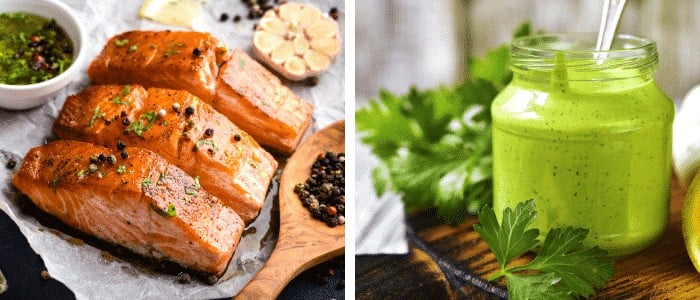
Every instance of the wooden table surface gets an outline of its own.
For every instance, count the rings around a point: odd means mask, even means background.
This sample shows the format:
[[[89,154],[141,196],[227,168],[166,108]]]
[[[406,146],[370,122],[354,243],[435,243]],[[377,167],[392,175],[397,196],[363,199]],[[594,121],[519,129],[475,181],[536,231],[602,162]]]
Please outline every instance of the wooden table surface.
[[[429,211],[407,216],[409,231],[407,235],[410,251],[407,255],[373,255],[356,257],[356,298],[362,299],[495,299],[507,297],[503,282],[488,283],[485,279],[499,267],[495,258],[486,244],[472,228],[477,218],[470,218],[457,225],[445,225],[434,222],[434,214]],[[671,195],[671,218],[664,235],[652,246],[634,255],[619,260],[614,264],[615,276],[605,288],[597,292],[595,299],[700,299],[700,275],[694,268],[686,253],[681,228],[681,208],[686,191],[674,178]],[[527,256],[520,260],[532,259]]]

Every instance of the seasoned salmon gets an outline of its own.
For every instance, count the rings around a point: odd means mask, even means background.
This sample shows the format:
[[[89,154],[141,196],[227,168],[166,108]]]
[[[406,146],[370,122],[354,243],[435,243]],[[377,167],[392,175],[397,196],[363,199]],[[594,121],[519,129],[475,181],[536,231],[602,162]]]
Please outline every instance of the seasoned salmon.
[[[41,209],[72,227],[111,243],[125,247],[143,256],[176,262],[184,267],[205,273],[220,276],[225,270],[240,240],[244,227],[242,219],[221,201],[201,188],[197,181],[175,166],[149,150],[132,147],[125,148],[131,154],[125,159],[121,158],[117,150],[82,142],[59,140],[30,150],[12,181],[13,185],[21,192],[25,194]],[[112,160],[111,154],[119,158]]]
[[[152,88],[146,89],[138,85],[103,85],[89,87],[76,95],[68,97],[54,124],[54,131],[60,138],[86,141],[116,150],[120,141],[124,145],[146,148],[158,154],[190,175],[197,178],[204,189],[216,196],[237,212],[246,223],[253,221],[257,216],[265,200],[268,188],[277,167],[277,161],[250,136],[208,105],[186,91]]]
[[[243,129],[258,133],[253,135],[259,143],[285,153],[291,153],[299,142],[310,123],[310,118],[313,111],[313,106],[295,94],[274,75],[243,51],[239,49],[233,49],[230,61],[221,66],[216,87],[216,95],[212,103],[213,107],[230,118]]]
[[[130,31],[112,37],[91,64],[88,70],[88,74],[92,82],[99,84],[140,84],[147,87],[156,87],[188,91],[213,107],[255,138],[261,144],[284,153],[291,153],[300,140],[310,123],[313,106],[290,90],[273,74],[241,50],[230,52],[208,33],[197,32],[153,31]]]

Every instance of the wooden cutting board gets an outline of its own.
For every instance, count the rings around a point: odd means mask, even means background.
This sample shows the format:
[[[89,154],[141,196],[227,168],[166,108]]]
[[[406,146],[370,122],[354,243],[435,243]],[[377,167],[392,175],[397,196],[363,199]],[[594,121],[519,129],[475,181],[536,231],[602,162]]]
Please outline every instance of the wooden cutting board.
[[[408,216],[410,251],[408,255],[357,256],[356,261],[356,296],[360,299],[403,298],[422,298],[440,295],[444,298],[490,299],[507,297],[503,282],[489,283],[485,279],[499,268],[495,258],[486,244],[473,229],[476,219],[471,218],[455,226],[435,223],[432,211]],[[686,190],[674,179],[672,186],[670,224],[660,240],[648,248],[636,254],[619,260],[614,266],[616,274],[606,288],[598,291],[594,299],[700,299],[700,275],[694,268],[686,253],[681,228],[681,209]],[[522,261],[532,259],[525,256]]]

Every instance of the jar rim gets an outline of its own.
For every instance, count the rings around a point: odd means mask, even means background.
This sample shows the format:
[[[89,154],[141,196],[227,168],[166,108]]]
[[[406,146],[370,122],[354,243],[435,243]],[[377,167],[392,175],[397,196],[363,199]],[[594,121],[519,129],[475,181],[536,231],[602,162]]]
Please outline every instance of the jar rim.
[[[614,40],[610,50],[595,51],[595,46],[597,39],[597,33],[593,32],[578,32],[576,33],[550,33],[520,37],[515,39],[510,45],[513,50],[553,52],[579,53],[583,54],[602,53],[614,54],[628,52],[635,52],[652,48],[656,48],[655,42],[648,39],[628,34],[617,34]],[[563,45],[574,45],[578,48],[566,47]],[[554,44],[555,41],[559,43]]]
[[[546,72],[551,71],[556,67],[564,67],[568,70],[588,73],[614,69],[625,71],[635,70],[635,74],[650,74],[655,71],[658,63],[658,56],[656,43],[651,40],[627,34],[617,34],[610,50],[596,52],[595,47],[598,33],[584,32],[582,33],[550,33],[517,38],[511,44],[510,65],[512,70],[517,73],[537,70]],[[631,75],[628,71],[625,75],[621,73],[617,75],[609,74],[603,75],[610,77],[625,77]],[[576,80],[581,76],[574,76],[569,79]],[[595,76],[593,73],[585,76]]]

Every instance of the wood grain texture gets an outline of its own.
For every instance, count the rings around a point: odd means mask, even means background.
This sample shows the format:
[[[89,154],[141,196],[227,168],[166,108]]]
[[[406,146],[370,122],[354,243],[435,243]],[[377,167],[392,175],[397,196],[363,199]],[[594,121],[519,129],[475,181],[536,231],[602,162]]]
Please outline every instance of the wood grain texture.
[[[337,152],[344,152],[345,128],[344,119],[317,132],[302,144],[288,160],[281,177],[279,193],[280,209],[280,229],[278,241],[270,257],[264,266],[246,287],[234,299],[275,299],[280,292],[291,280],[303,271],[319,263],[344,253],[344,226],[329,227],[321,221],[312,218],[309,211],[304,207],[298,197],[293,191],[294,186],[300,182],[304,182],[310,175],[310,169],[319,154],[323,154],[328,151]]]
[[[495,258],[485,243],[473,229],[476,219],[470,218],[457,225],[435,224],[433,212],[428,211],[408,216],[410,248],[412,252],[418,250],[425,252],[440,268],[437,273],[417,262],[394,255],[391,259],[384,256],[361,256],[356,258],[356,295],[361,299],[380,299],[389,292],[383,290],[393,288],[383,279],[384,273],[393,274],[394,270],[383,268],[372,269],[372,265],[397,264],[414,271],[411,276],[401,276],[402,286],[416,288],[403,293],[410,293],[418,298],[429,297],[434,291],[427,292],[420,289],[420,282],[442,280],[449,283],[442,292],[446,294],[453,293],[459,298],[477,299],[506,298],[504,282],[489,283],[483,280],[499,268]],[[605,288],[600,290],[593,299],[700,299],[700,275],[695,270],[686,253],[681,230],[681,209],[686,190],[674,179],[672,187],[670,222],[664,234],[655,244],[636,254],[620,259],[614,266],[616,275]],[[524,263],[532,259],[532,255],[528,254],[516,260],[514,264]]]

